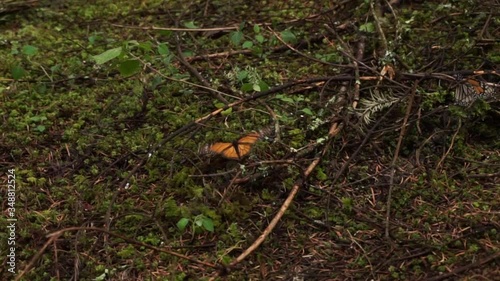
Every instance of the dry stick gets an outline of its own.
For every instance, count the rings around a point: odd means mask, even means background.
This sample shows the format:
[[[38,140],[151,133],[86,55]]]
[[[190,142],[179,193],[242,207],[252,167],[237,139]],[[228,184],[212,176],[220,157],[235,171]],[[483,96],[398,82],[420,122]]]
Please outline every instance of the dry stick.
[[[176,49],[179,60],[188,70],[191,74],[197,78],[203,85],[204,86],[211,89],[212,88],[211,86],[200,74],[192,65],[187,62],[182,52],[180,44],[180,39],[178,35],[178,34],[175,35],[176,45]],[[230,103],[217,91],[211,91],[212,94],[220,101],[225,104],[226,104]]]
[[[361,250],[362,252],[363,257],[365,258],[368,263],[368,267],[371,269],[370,272],[373,278],[372,280],[376,280],[376,277],[373,271],[373,266],[371,262],[370,255],[370,253],[367,253],[363,246],[358,243],[355,238],[350,232],[349,229],[346,229],[346,230],[350,237],[350,241],[357,245]]]
[[[335,66],[346,67],[352,67],[351,65],[347,65],[335,64],[331,63],[318,59],[306,54],[301,52],[289,44],[284,41],[269,25],[268,29],[275,37],[289,49],[301,56],[302,56],[310,60],[323,64],[331,65]]]
[[[79,232],[77,232],[75,236],[74,247],[75,258],[73,264],[73,275],[71,279],[74,280],[81,280],[79,279],[80,269],[80,255],[76,254],[79,253],[78,248],[78,240]]]
[[[416,91],[417,86],[419,81],[417,81],[413,84],[411,95],[410,95],[406,113],[404,118],[395,152],[391,164],[392,169],[391,170],[389,185],[389,189],[387,201],[387,208],[385,226],[385,233],[386,239],[390,239],[390,230],[389,232],[390,224],[390,217],[391,205],[392,193],[394,186],[394,178],[396,167],[396,161],[399,157],[399,153],[406,130],[414,99]]]
[[[334,34],[342,47],[337,50],[352,61],[356,61],[357,63],[376,75],[375,77],[371,77],[370,79],[365,79],[365,77],[361,77],[358,79],[363,80],[377,80],[381,76],[377,70],[367,65],[353,56],[350,51],[349,52],[345,50],[350,50],[350,48],[348,44],[341,38],[335,30],[326,24],[322,25],[327,29],[333,34]]]
[[[16,276],[15,281],[20,280],[22,276],[26,274],[34,265],[36,261],[40,258],[50,244],[54,242],[58,237],[59,236],[52,236],[54,237],[50,237],[50,238],[35,255],[21,272]]]
[[[315,158],[305,171],[303,179],[296,181],[289,195],[286,199],[276,215],[272,220],[268,226],[257,239],[254,243],[232,262],[229,265],[229,267],[233,267],[244,259],[260,246],[275,227],[281,218],[289,207],[302,184],[305,179],[309,176],[317,165],[318,165],[328,149],[333,139],[340,131],[343,127],[341,123],[334,123],[331,127],[329,133],[329,140],[323,148],[321,155]]]
[[[357,45],[356,60],[353,61],[354,66],[355,78],[355,88],[353,99],[353,108],[356,108],[359,100],[360,98],[360,94],[359,92],[361,83],[359,79],[360,75],[359,74],[359,70],[358,61],[362,61],[364,56],[363,56],[365,48],[365,41],[366,37],[362,36],[359,41]]]
[[[226,194],[231,191],[228,190],[231,189],[235,183],[235,182],[241,174],[242,172],[241,168],[234,176],[228,185],[224,190],[223,195],[222,193],[221,198],[218,203],[217,206],[218,207],[223,203],[226,198]]]
[[[112,26],[123,28],[133,29],[148,30],[157,30],[172,31],[193,32],[215,31],[239,30],[238,26],[223,27],[211,28],[185,28],[169,27],[169,28],[150,26],[145,27],[139,26],[133,26],[117,24],[109,24]]]
[[[93,227],[69,227],[57,231],[53,233],[47,235],[49,238],[39,251],[35,255],[21,272],[16,276],[15,280],[20,280],[34,265],[37,261],[42,255],[48,247],[53,242],[66,232],[77,231],[83,230],[86,231],[96,231],[103,232],[109,235],[114,236],[123,240],[126,242],[140,246],[146,248],[165,253],[196,263],[209,267],[216,269],[220,267],[210,263],[205,262],[165,249],[156,247],[127,237],[116,233],[111,232],[105,229]]]
[[[443,162],[449,154],[451,151],[454,145],[455,140],[461,128],[462,124],[462,120],[460,118],[459,120],[459,124],[457,129],[453,135],[451,141],[450,145],[449,147],[436,166],[435,170],[438,171]]]
[[[387,38],[386,40],[386,38],[380,23],[380,21],[378,17],[377,12],[374,7],[374,2],[376,1],[370,1],[370,8],[372,15],[373,16],[377,32],[379,34],[380,38],[380,42],[382,46],[382,51],[380,52],[384,57],[388,50]]]
[[[57,243],[53,243],[54,257],[55,264],[58,265],[59,263],[58,254]],[[56,280],[61,280],[60,276],[60,272],[59,267],[56,266]]]

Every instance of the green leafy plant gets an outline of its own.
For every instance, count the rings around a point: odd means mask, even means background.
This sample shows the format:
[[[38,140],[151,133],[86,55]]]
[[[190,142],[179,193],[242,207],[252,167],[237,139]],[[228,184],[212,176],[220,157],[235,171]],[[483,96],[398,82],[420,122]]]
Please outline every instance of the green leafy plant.
[[[191,222],[192,231],[193,235],[197,229],[200,229],[212,232],[214,231],[214,224],[212,219],[202,214],[200,214],[191,219],[185,218],[185,217],[180,219],[176,224],[179,229],[179,230],[184,231],[188,226]]]
[[[256,68],[250,66],[246,66],[244,70],[236,66],[233,70],[226,73],[226,77],[230,80],[232,85],[236,85],[240,86],[240,90],[243,92],[247,92],[256,91],[256,92],[265,91],[269,89],[268,85],[261,77]]]
[[[42,123],[47,120],[47,117],[43,116],[34,116],[30,118],[30,121],[34,123],[33,125],[35,130],[41,133],[45,131],[46,129],[46,128]]]
[[[374,24],[371,22],[367,22],[369,23],[366,23],[360,26],[359,29],[360,31],[369,33],[373,33],[375,29]]]
[[[148,52],[152,50],[150,42],[140,43],[135,40],[129,40],[131,41],[126,41],[119,47],[109,49],[97,55],[92,56],[92,57],[97,65],[102,65],[111,61],[116,60],[118,61],[112,65],[116,67],[122,76],[130,76],[137,73],[141,70],[141,64],[139,60],[135,59],[131,54],[134,49],[139,49],[145,52]],[[167,59],[169,54],[168,50],[168,46],[160,44],[158,48],[158,53],[167,57]]]

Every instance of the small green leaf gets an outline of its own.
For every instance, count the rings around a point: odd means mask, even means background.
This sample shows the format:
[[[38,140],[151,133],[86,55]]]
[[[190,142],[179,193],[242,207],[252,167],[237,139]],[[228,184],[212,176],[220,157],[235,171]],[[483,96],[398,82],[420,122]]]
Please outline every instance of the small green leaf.
[[[250,49],[253,45],[253,42],[251,41],[245,41],[242,46],[242,47],[246,49]]]
[[[185,58],[186,56],[186,58],[194,56],[194,52],[190,50],[185,50],[187,51],[183,51],[183,53],[182,53]]]
[[[47,117],[43,116],[41,116],[37,115],[37,116],[30,117],[30,119],[28,120],[35,122],[39,122],[47,120]]]
[[[353,202],[352,198],[344,197],[341,198],[341,199],[343,206],[343,208],[347,210],[351,210],[353,206]]]
[[[286,43],[295,44],[297,41],[297,39],[294,33],[293,33],[289,30],[284,30],[286,31],[282,31],[280,34],[284,42],[285,41]]]
[[[242,21],[239,26],[238,30],[243,30],[245,28],[246,24],[246,22],[244,21]]]
[[[190,29],[194,29],[198,28],[194,23],[194,21],[188,21],[190,22],[185,22],[184,25],[185,27]]]
[[[13,79],[18,80],[25,76],[25,71],[21,66],[17,65],[13,67],[12,66],[11,72]]]
[[[105,63],[117,57],[121,54],[122,50],[122,47],[116,47],[118,48],[111,49],[104,52],[98,55],[92,56],[96,63],[100,65]]]
[[[88,40],[90,45],[94,45],[96,41],[97,37],[96,35],[92,35],[88,37]]]
[[[231,114],[232,112],[232,107],[231,107],[227,109],[222,111],[221,114],[223,116],[227,116]]]
[[[313,115],[313,111],[312,113],[311,109],[307,108],[303,108],[305,109],[302,109],[302,113],[303,112],[308,115],[311,116]]]
[[[257,24],[256,23],[253,27],[254,32],[256,33],[260,33],[260,26]]]
[[[372,22],[367,22],[369,23],[366,23],[360,26],[359,30],[363,32],[372,33],[374,32],[374,26]]]
[[[251,83],[244,83],[241,87],[241,91],[246,92],[251,92],[253,89],[253,84]]]
[[[163,82],[163,78],[160,76],[154,76],[152,80],[151,81],[151,86],[150,84],[151,89],[154,89]]]
[[[253,90],[257,92],[260,92],[261,90],[260,85],[256,84],[255,83],[252,87]]]
[[[153,43],[149,41],[144,41],[146,42],[142,42],[137,46],[143,50],[147,52],[151,52],[152,51]]]
[[[284,102],[293,103],[294,103],[294,100],[291,98],[287,96],[282,95],[278,95],[275,97]]]
[[[170,54],[170,51],[168,47],[165,43],[160,43],[162,44],[158,45],[158,53],[161,55],[166,56]]]
[[[235,45],[239,45],[241,42],[244,36],[242,32],[240,31],[234,31],[236,32],[232,32],[230,36],[231,42]]]
[[[260,57],[261,57],[263,53],[263,49],[262,47],[254,46],[252,49],[252,53],[259,56]]]
[[[264,36],[260,34],[259,34],[255,36],[255,38],[259,43],[263,43],[265,40]]]
[[[246,79],[247,78],[249,73],[247,72],[249,71],[242,70],[243,71],[239,71],[237,74],[237,78],[239,82],[240,82]]]
[[[213,222],[210,218],[204,217],[202,221],[203,225],[203,226],[207,231],[212,232],[214,231],[214,226]]]
[[[224,103],[219,102],[215,102],[214,105],[217,109],[223,108],[225,105]]]
[[[122,76],[129,76],[134,74],[140,71],[140,62],[137,60],[128,60],[121,62],[119,66],[119,71]]]
[[[176,224],[179,230],[184,231],[187,226],[189,222],[189,219],[185,218],[181,218],[177,223],[178,224]]]
[[[198,227],[202,226],[203,222],[203,218],[198,216],[199,217],[196,217],[194,222],[197,227],[198,225]]]
[[[261,91],[265,91],[269,90],[269,86],[266,82],[262,81],[258,81],[260,82],[258,83],[261,90]]]
[[[327,179],[328,177],[321,168],[319,169],[317,169],[317,176],[316,174],[317,179],[318,179],[322,181],[328,180]]]
[[[106,272],[104,273],[103,273],[95,278],[96,281],[103,281],[107,279],[108,277],[108,273]]]
[[[24,45],[22,48],[22,53],[29,56],[33,56],[33,55],[37,54],[38,50],[38,48],[31,45]]]
[[[39,132],[44,132],[46,129],[46,127],[42,125],[38,125],[35,129]]]

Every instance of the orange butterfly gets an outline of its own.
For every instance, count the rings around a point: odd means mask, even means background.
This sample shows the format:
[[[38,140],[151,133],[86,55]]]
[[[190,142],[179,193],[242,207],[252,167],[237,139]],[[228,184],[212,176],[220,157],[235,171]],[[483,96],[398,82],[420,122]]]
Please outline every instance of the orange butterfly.
[[[218,142],[211,145],[207,148],[210,152],[218,154],[227,159],[236,160],[240,160],[250,153],[253,145],[261,136],[261,134],[254,132],[240,138],[236,141],[230,142]]]
[[[460,83],[456,88],[455,93],[455,99],[457,104],[462,105],[469,105],[473,103],[476,99],[481,98],[488,98],[494,95],[495,91],[495,84],[482,81],[479,81],[475,79],[469,78],[464,78],[458,74],[457,79]]]

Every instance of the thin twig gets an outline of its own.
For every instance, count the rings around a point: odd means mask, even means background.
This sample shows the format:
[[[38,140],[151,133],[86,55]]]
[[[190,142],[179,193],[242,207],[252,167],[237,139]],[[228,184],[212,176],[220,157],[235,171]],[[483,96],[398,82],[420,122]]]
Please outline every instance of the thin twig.
[[[390,217],[392,198],[392,194],[394,186],[394,178],[396,167],[396,162],[399,156],[399,152],[400,152],[403,139],[405,135],[406,129],[408,124],[408,120],[410,115],[418,83],[418,81],[414,83],[407,107],[407,110],[401,128],[400,133],[393,158],[391,164],[392,170],[391,168],[389,187],[388,195],[387,200],[387,208],[385,226],[385,235],[388,240],[390,239]]]
[[[459,123],[458,127],[452,137],[450,145],[447,150],[441,158],[437,165],[436,166],[436,171],[439,171],[439,169],[443,162],[449,154],[451,151],[454,145],[455,140],[462,126],[462,121],[463,120],[459,119]]]
[[[372,15],[373,16],[377,32],[379,34],[381,46],[382,50],[380,50],[380,54],[385,55],[388,50],[388,45],[386,37],[382,28],[380,22],[379,18],[377,14],[378,11],[375,9],[374,4],[375,1],[371,0],[370,3],[370,8]]]

